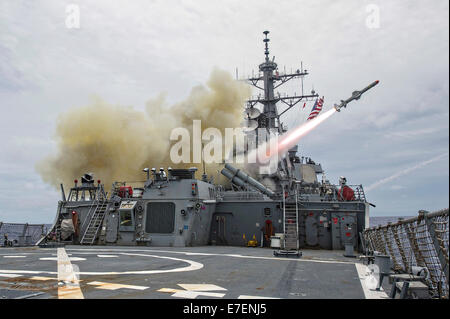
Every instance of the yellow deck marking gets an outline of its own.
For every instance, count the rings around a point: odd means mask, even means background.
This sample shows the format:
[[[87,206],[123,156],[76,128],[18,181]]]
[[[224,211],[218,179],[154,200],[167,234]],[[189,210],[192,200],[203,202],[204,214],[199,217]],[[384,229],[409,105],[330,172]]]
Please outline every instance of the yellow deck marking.
[[[64,248],[58,248],[57,251],[58,258],[57,262],[58,276],[58,281],[61,285],[58,286],[58,299],[85,299],[79,285],[79,281],[77,276],[75,273],[74,268]]]
[[[162,288],[156,291],[159,291],[157,292],[170,293],[175,293],[183,290],[168,288]]]
[[[48,277],[38,276],[34,276],[29,278],[32,280],[41,281],[56,280],[58,279],[56,278]]]

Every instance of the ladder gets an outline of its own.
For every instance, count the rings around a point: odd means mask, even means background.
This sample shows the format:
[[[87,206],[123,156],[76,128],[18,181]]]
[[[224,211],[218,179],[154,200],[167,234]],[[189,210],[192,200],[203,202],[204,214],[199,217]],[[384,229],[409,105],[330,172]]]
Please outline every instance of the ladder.
[[[284,213],[284,250],[289,251],[294,250],[298,251],[299,247],[298,232],[298,212],[296,204],[285,204]]]
[[[359,201],[364,201],[365,203],[366,199],[365,194],[363,188],[363,186],[361,185],[357,185],[355,191],[355,195],[356,199],[361,200]]]
[[[274,251],[274,256],[283,255],[294,255],[299,257],[303,254],[299,250],[299,245],[298,222],[298,188],[295,197],[295,203],[286,203],[286,199],[283,197],[283,214],[284,242],[284,246],[282,250]],[[283,194],[284,196],[284,188],[283,190]]]
[[[85,244],[92,245],[97,238],[98,232],[103,222],[107,209],[108,205],[108,201],[99,201],[91,217],[88,225],[86,229],[80,242],[80,244]]]

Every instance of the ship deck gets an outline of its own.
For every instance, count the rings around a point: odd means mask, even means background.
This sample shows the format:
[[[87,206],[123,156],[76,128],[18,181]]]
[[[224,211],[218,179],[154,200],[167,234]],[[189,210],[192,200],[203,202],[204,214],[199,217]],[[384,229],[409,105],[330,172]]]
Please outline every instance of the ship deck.
[[[343,251],[303,250],[302,258],[288,257],[274,257],[272,249],[220,246],[184,247],[144,247],[66,246],[62,248],[0,248],[0,298],[84,298],[88,299],[105,298],[137,298],[141,299],[182,298],[200,299],[206,298],[242,299],[265,298],[298,299],[346,299],[387,298],[385,291],[378,292],[368,289],[366,283],[366,266],[355,258],[343,257]]]

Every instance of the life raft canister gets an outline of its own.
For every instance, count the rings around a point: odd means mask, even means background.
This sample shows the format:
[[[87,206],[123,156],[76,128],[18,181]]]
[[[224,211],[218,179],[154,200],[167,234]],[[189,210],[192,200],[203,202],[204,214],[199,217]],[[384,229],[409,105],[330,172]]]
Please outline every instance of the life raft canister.
[[[340,200],[347,201],[351,201],[355,200],[355,198],[353,189],[348,186],[343,186],[338,192],[338,199]]]

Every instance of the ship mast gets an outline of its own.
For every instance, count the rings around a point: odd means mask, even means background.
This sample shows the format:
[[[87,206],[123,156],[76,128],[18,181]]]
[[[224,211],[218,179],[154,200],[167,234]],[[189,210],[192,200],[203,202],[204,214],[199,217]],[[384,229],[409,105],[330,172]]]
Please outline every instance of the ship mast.
[[[264,31],[265,38],[263,40],[265,47],[264,53],[265,55],[265,61],[259,65],[259,69],[262,74],[257,77],[253,77],[246,79],[250,84],[258,89],[264,91],[264,97],[260,97],[253,99],[247,101],[247,110],[254,108],[256,104],[261,103],[263,106],[261,114],[256,118],[250,118],[250,121],[257,121],[253,124],[255,128],[266,128],[269,132],[274,130],[282,135],[285,131],[280,120],[281,115],[282,115],[301,101],[306,101],[319,97],[313,91],[311,95],[303,95],[303,86],[301,95],[283,96],[279,94],[275,96],[274,90],[291,80],[297,78],[303,79],[309,73],[302,68],[291,74],[279,74],[277,65],[275,62],[275,55],[271,60],[269,56],[269,48],[268,44],[270,40],[268,37],[269,31]],[[278,101],[283,103],[288,107],[279,114],[277,105]],[[248,112],[248,114],[256,114]]]

